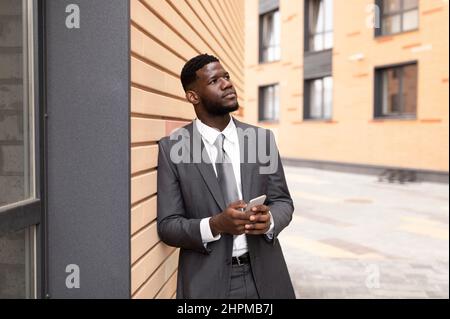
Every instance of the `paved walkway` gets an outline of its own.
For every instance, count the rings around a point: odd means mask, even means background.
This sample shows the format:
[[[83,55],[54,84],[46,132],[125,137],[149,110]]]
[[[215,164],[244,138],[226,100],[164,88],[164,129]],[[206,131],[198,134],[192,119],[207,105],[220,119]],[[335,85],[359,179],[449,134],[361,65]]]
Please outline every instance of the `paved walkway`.
[[[376,176],[370,176],[324,171],[302,168],[285,167],[286,176],[296,209],[292,222],[279,236],[298,298],[449,298],[449,188],[448,184],[417,183],[404,185],[383,183],[378,182]]]

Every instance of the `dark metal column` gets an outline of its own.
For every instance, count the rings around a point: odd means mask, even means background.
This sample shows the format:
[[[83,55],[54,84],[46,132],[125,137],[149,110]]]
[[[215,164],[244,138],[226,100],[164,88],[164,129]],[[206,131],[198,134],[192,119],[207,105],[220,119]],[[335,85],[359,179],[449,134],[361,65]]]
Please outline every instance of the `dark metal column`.
[[[47,0],[45,4],[46,22],[46,83],[48,150],[47,166],[48,170],[48,276],[50,298],[130,298],[130,109],[129,0]],[[79,7],[79,28],[74,27],[77,15],[71,3]],[[74,268],[79,267],[79,288],[74,287],[76,281]],[[65,24],[68,16],[70,24]]]

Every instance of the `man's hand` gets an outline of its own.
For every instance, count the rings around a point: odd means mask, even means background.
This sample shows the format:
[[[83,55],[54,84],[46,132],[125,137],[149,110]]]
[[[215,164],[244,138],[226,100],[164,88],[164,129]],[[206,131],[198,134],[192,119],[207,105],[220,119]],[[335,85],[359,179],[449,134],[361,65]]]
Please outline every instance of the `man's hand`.
[[[249,215],[239,210],[242,208],[244,208],[248,205],[243,201],[238,201],[231,204],[222,212],[210,218],[209,222],[212,233],[214,237],[219,234],[226,233],[234,235],[239,235],[244,234],[245,230],[245,225],[249,223]]]
[[[251,223],[245,225],[245,233],[249,235],[258,235],[265,234],[270,228],[270,220],[269,207],[265,205],[260,205],[253,208],[247,215],[249,215],[249,219]]]

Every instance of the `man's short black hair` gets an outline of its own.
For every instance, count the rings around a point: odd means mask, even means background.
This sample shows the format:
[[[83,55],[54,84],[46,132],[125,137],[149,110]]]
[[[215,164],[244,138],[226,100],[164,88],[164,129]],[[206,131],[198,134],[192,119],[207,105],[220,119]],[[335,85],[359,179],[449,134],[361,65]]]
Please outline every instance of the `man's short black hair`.
[[[186,63],[183,68],[181,74],[181,79],[182,85],[184,90],[187,91],[189,86],[196,81],[197,77],[196,72],[203,67],[208,64],[215,62],[220,62],[217,57],[210,55],[206,54],[202,54],[193,58]]]

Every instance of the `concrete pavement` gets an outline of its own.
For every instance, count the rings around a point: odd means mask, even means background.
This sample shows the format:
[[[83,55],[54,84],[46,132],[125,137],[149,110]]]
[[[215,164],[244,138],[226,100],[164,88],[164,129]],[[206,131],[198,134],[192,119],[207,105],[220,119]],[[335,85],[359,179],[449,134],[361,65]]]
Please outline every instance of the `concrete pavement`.
[[[317,170],[306,168],[285,167],[286,176],[295,206],[295,212],[291,224],[279,236],[295,289],[298,298],[449,298],[449,186],[445,184],[419,183],[399,185],[378,182],[377,176],[370,176]]]

